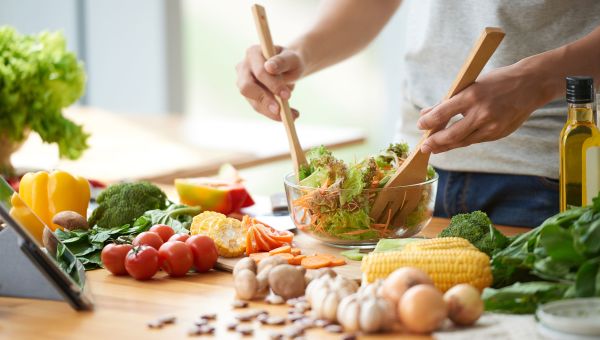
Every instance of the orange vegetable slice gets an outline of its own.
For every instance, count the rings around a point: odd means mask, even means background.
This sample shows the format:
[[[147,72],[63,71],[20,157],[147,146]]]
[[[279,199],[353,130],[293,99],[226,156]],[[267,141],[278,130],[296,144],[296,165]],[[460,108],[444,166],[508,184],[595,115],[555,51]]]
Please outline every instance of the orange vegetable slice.
[[[294,258],[294,256],[292,254],[288,253],[278,253],[276,254],[270,254],[270,256],[277,256],[282,258],[289,262],[290,260]]]
[[[292,249],[289,245],[285,245],[271,250],[269,251],[271,255],[279,254],[284,253],[291,253],[291,249]]]
[[[252,253],[248,256],[252,259],[258,264],[261,260],[270,256],[271,255],[267,252],[254,252],[256,253]]]
[[[295,256],[300,255],[302,254],[302,250],[299,248],[291,248],[290,253]]]
[[[342,258],[334,258],[336,259],[332,260],[330,266],[341,266],[346,264],[346,261]]]
[[[316,256],[308,256],[302,259],[301,261],[301,265],[306,268],[309,269],[317,269],[325,267],[327,267],[331,264],[331,260],[330,258],[319,255],[314,255]]]
[[[301,265],[301,261],[307,256],[305,255],[297,255],[290,259],[289,258],[288,263],[292,265]]]

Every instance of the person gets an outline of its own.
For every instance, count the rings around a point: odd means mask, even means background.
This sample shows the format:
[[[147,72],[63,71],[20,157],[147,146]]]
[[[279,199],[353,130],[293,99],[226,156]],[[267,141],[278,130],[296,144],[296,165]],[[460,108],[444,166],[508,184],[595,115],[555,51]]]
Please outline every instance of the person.
[[[416,142],[426,129],[434,131],[421,147],[421,151],[433,153],[430,162],[440,174],[434,214],[445,217],[476,210],[486,211],[494,223],[534,227],[558,211],[558,185],[559,169],[558,142],[560,131],[566,120],[565,77],[569,75],[588,75],[600,80],[600,2],[593,0],[570,1],[564,0],[479,1],[407,0],[406,49],[404,59],[403,86],[398,128],[398,138]],[[300,79],[351,56],[367,46],[378,34],[401,4],[401,0],[362,1],[354,0],[323,0],[316,23],[286,47],[278,47],[278,54],[268,60],[263,59],[259,45],[249,47],[244,58],[237,66],[237,86],[255,110],[272,119],[279,120],[279,108],[274,95],[289,99],[295,83]],[[501,27],[506,33],[505,38],[476,82],[448,100],[438,103],[448,89],[480,33],[487,26]]]

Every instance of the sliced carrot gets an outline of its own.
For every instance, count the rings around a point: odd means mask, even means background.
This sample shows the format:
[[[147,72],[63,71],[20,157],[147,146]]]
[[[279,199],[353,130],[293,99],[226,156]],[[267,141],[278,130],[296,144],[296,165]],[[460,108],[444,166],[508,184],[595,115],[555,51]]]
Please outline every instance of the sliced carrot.
[[[300,255],[301,255],[302,251],[300,248],[291,248],[290,253],[295,256]]]
[[[246,254],[249,255],[253,253],[257,252],[254,241],[255,241],[252,228],[250,228],[247,230],[246,237]]]
[[[277,256],[281,257],[286,260],[288,260],[288,261],[294,257],[292,254],[288,253],[278,253],[276,254],[270,254],[270,256]]]
[[[248,256],[252,259],[258,264],[261,260],[270,256],[271,255],[267,252],[254,252],[256,253],[252,253]]]
[[[314,255],[316,256],[308,256],[302,259],[301,261],[301,265],[306,268],[309,269],[317,269],[325,267],[328,267],[331,263],[331,259],[318,255]]]
[[[342,258],[336,258],[333,260],[331,260],[331,262],[330,266],[341,266],[346,264],[346,261]]]
[[[334,260],[338,258],[337,256],[331,254],[325,253],[316,253],[315,256],[319,256],[322,257],[327,258],[333,261]]]
[[[292,265],[301,265],[301,261],[307,256],[305,255],[300,255],[302,254],[294,256],[291,260],[290,258],[288,261],[288,263]]]
[[[289,245],[285,245],[271,250],[268,252],[272,255],[284,253],[291,253],[291,248]]]

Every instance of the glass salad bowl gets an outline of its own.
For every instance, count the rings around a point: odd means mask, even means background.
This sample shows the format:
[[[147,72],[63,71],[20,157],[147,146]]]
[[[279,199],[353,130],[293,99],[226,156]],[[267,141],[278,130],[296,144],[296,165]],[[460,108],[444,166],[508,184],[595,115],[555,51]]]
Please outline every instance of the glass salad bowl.
[[[334,246],[353,248],[371,248],[382,238],[403,238],[410,237],[418,233],[431,221],[435,201],[438,177],[436,173],[424,182],[412,185],[383,188],[363,189],[360,193],[351,192],[347,189],[335,188],[317,188],[299,185],[294,174],[290,173],[284,177],[284,182],[287,200],[292,220],[298,229],[316,239]],[[377,195],[383,190],[390,191],[398,197],[403,197],[408,190],[420,190],[421,198],[417,206],[411,212],[407,212],[407,217],[401,225],[389,225],[389,223],[376,223],[368,216]]]

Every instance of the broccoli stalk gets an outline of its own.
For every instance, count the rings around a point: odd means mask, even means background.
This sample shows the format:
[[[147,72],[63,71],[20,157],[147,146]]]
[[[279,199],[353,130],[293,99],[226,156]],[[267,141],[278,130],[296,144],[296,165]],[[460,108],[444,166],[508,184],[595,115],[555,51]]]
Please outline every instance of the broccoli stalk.
[[[451,220],[450,225],[439,233],[438,237],[460,237],[466,239],[481,251],[491,256],[495,252],[505,248],[511,241],[493,226],[491,221],[485,213],[481,211],[476,211],[471,213],[454,215]]]
[[[165,209],[167,205],[167,198],[165,193],[158,187],[148,182],[137,182],[133,183],[126,183],[111,185],[98,196],[97,200],[98,206],[92,213],[88,222],[90,226],[96,225],[102,228],[112,228],[121,226],[132,222],[149,210],[161,209]]]

